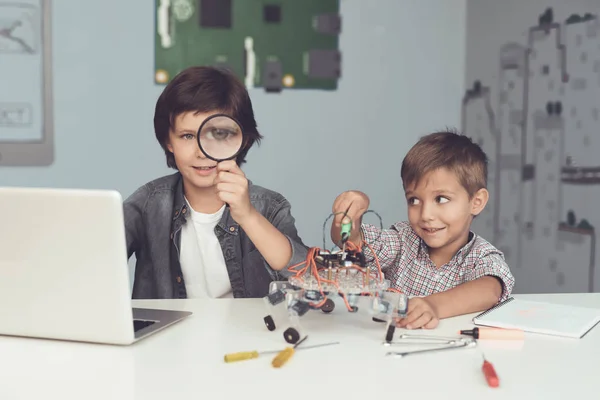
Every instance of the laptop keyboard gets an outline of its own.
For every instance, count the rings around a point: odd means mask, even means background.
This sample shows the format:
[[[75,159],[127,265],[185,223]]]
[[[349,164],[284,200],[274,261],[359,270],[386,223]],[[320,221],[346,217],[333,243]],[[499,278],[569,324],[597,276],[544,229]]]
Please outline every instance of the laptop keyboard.
[[[142,329],[155,323],[155,321],[145,320],[133,320],[134,333]]]

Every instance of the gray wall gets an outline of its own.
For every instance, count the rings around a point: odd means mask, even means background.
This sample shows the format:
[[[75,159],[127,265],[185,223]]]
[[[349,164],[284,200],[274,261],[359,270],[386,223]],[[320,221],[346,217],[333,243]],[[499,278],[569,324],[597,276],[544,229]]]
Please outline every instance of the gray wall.
[[[407,215],[399,178],[400,163],[405,153],[418,137],[434,129],[460,125],[460,104],[456,101],[463,94],[465,0],[340,0],[344,28],[339,41],[343,57],[342,78],[337,92],[308,91],[304,92],[285,91],[279,95],[269,95],[258,89],[251,92],[260,129],[265,138],[263,144],[251,152],[244,170],[254,182],[281,192],[291,201],[301,236],[310,245],[321,245],[323,220],[329,215],[334,198],[341,191],[354,188],[366,191],[372,198],[372,207],[380,213],[386,226]],[[0,168],[0,185],[44,186],[117,189],[125,196],[147,181],[171,171],[166,168],[162,151],[155,140],[152,125],[154,105],[161,88],[153,85],[154,4],[149,0],[53,0],[53,10],[56,160],[51,167]]]
[[[469,88],[476,79],[481,82],[483,92],[469,94],[464,109],[465,132],[479,139],[491,159],[490,181],[493,193],[492,200],[486,211],[476,222],[474,229],[503,250],[516,278],[515,292],[583,292],[600,290],[600,273],[597,269],[598,246],[595,228],[600,227],[600,220],[595,201],[600,195],[600,165],[597,154],[600,149],[599,125],[600,113],[600,23],[597,19],[576,23],[566,22],[572,14],[600,14],[600,2],[591,0],[475,0],[467,2],[467,48],[466,83]],[[553,24],[541,26],[538,18],[550,6],[553,11]]]

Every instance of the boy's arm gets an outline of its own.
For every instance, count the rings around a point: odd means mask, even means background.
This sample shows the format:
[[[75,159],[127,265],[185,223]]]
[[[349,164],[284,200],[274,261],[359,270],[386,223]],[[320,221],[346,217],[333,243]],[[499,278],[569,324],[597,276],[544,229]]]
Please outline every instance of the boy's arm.
[[[438,319],[440,319],[482,311],[491,307],[497,303],[503,290],[500,282],[495,276],[483,276],[472,281],[466,282],[458,286],[443,292],[436,293],[426,297],[426,299],[434,309],[437,315]]]
[[[447,318],[486,310],[499,302],[507,299],[510,295],[515,284],[515,280],[503,257],[500,253],[494,252],[486,255],[478,259],[475,265],[465,276],[466,282],[446,291],[430,295],[425,298],[431,305],[439,318]]]
[[[420,328],[436,328],[439,319],[483,311],[508,298],[514,285],[514,278],[500,253],[493,252],[478,259],[475,265],[465,276],[466,282],[446,291],[432,294],[423,298],[414,298],[409,300],[409,311],[406,317],[399,322],[399,326],[411,329]]]
[[[148,197],[146,188],[142,187],[135,192],[126,199],[123,205],[124,219],[127,253],[127,257],[130,258],[132,254],[137,251],[141,237],[143,233],[143,210]]]
[[[291,213],[291,205],[286,199],[282,197],[274,211],[268,218],[259,213],[256,209],[253,208],[248,218],[243,221],[240,225],[271,268],[286,276],[292,275],[287,270],[288,267],[299,263],[305,261],[308,252],[308,248],[302,241],[298,234],[295,224],[295,220]]]
[[[513,289],[515,280],[501,253],[493,252],[478,259],[475,265],[465,276],[466,282],[444,292],[436,293],[426,297],[436,312],[438,318],[446,318],[486,310],[509,297]]]

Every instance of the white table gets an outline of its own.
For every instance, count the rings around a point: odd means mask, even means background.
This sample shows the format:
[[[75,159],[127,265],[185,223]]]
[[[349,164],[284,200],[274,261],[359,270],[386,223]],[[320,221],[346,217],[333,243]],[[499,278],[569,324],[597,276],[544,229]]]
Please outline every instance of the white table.
[[[27,399],[222,399],[301,399],[374,399],[374,395],[395,399],[540,399],[599,398],[600,388],[600,325],[581,339],[568,339],[527,333],[525,342],[497,341],[480,341],[477,348],[426,354],[398,359],[383,356],[391,348],[382,346],[385,325],[373,322],[365,310],[350,315],[341,305],[328,315],[312,310],[301,320],[309,335],[306,345],[340,340],[339,345],[297,352],[289,363],[279,370],[271,367],[272,355],[232,364],[223,363],[224,353],[254,349],[265,350],[285,348],[281,329],[269,333],[263,322],[265,310],[261,299],[237,300],[226,299],[209,301],[188,300],[136,301],[134,306],[188,310],[195,313],[188,319],[128,347],[16,338],[0,337],[0,400]],[[600,308],[600,294],[522,295],[518,297]],[[448,336],[472,327],[471,315],[442,320],[438,328],[424,333]],[[482,351],[495,366],[501,381],[500,388],[488,388],[481,371]]]

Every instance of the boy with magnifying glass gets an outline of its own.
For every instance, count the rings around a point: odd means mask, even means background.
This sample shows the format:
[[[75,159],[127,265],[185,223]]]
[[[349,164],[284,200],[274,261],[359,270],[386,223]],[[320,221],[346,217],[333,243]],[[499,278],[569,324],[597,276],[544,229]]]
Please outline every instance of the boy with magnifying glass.
[[[132,298],[185,298],[262,297],[267,295],[270,281],[286,279],[288,267],[305,260],[308,250],[297,233],[289,202],[280,194],[251,183],[240,168],[250,148],[262,138],[258,131],[250,98],[244,85],[229,72],[211,67],[191,67],[178,74],[166,87],[156,103],[154,122],[156,138],[165,152],[167,165],[178,172],[149,182],[132,194],[124,203],[128,256],[135,254],[137,260]]]

